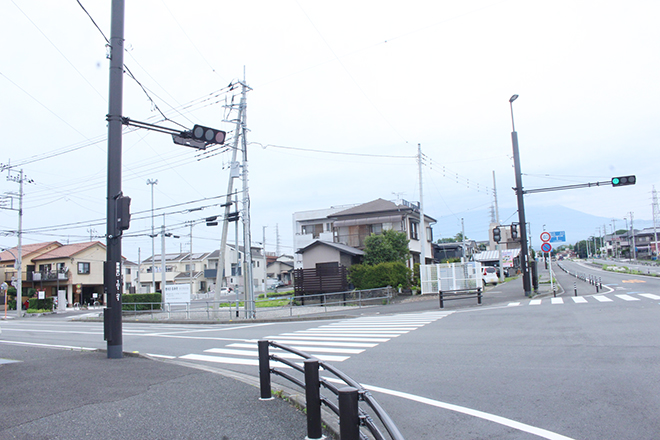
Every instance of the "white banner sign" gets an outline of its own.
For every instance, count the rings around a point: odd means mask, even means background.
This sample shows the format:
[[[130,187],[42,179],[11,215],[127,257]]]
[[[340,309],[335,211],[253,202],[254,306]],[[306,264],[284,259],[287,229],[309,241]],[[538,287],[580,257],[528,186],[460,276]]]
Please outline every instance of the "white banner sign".
[[[191,303],[191,292],[190,285],[175,285],[166,285],[164,290],[165,294],[165,303]]]

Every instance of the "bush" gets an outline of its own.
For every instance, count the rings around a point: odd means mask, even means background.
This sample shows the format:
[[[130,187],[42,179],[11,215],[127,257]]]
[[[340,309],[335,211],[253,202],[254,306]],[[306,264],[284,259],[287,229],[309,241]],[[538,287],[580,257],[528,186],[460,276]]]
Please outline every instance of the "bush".
[[[123,295],[122,300],[122,310],[142,310],[161,309],[161,293],[149,293],[147,294],[127,294]],[[135,303],[158,303],[156,304],[139,304],[135,305]]]
[[[53,310],[53,297],[49,297],[44,299],[32,298],[29,299],[29,304],[28,309],[43,310]]]
[[[386,263],[381,263],[373,266],[360,264],[354,265],[349,268],[349,279],[357,289],[370,289],[391,286],[398,286],[399,284],[406,288],[410,285],[411,281],[412,271],[402,263],[398,262],[390,262]]]

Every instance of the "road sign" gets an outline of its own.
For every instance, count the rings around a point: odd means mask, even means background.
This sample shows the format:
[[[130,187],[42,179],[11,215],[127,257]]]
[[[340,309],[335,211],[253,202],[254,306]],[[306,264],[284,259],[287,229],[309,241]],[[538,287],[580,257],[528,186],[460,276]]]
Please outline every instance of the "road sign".
[[[548,253],[552,251],[552,246],[550,243],[546,242],[544,242],[541,246],[542,253],[543,252]]]
[[[549,232],[545,231],[541,233],[540,237],[543,242],[549,242],[551,238],[551,234]]]
[[[550,232],[551,237],[549,241],[550,243],[557,242],[566,242],[566,240],[565,231],[553,231],[555,232]]]

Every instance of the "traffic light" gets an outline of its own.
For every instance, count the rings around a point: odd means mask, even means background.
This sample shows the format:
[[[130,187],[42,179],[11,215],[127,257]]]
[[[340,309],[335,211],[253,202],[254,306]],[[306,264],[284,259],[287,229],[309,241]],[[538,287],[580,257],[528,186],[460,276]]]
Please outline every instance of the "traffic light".
[[[225,140],[226,132],[219,130],[211,128],[198,125],[194,125],[192,132],[192,139],[195,140],[204,142],[208,144],[223,144]]]
[[[519,226],[515,223],[512,223],[511,226],[511,238],[514,240],[518,238],[518,231],[517,226]]]
[[[217,216],[214,216],[206,218],[206,226],[217,226],[218,224],[217,220]]]
[[[629,176],[614,177],[611,179],[611,183],[613,187],[623,186],[628,185],[634,185],[636,182],[636,176],[633,175]]]
[[[493,240],[497,243],[499,243],[501,240],[501,231],[499,227],[495,227],[494,229],[493,227]]]
[[[116,208],[117,228],[119,231],[120,236],[122,231],[129,229],[130,225],[130,217],[131,219],[130,208],[131,198],[126,196],[120,195],[116,200]]]
[[[228,214],[226,218],[226,221],[230,222],[234,222],[239,220],[239,212],[237,211],[238,212],[233,212]]]

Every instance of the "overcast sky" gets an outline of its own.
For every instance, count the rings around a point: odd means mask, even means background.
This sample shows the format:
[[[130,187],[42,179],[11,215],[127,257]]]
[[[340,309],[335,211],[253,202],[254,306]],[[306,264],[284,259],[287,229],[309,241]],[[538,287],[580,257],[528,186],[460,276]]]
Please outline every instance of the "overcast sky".
[[[609,180],[612,176],[636,174],[639,184],[624,188],[591,188],[526,196],[527,207],[563,206],[602,217],[621,219],[633,211],[636,219],[652,219],[651,190],[660,183],[657,167],[660,103],[660,4],[656,1],[428,1],[204,1],[142,0],[126,2],[126,65],[147,91],[127,76],[124,81],[124,117],[164,124],[159,109],[170,119],[189,128],[198,123],[231,131],[223,104],[238,92],[224,89],[231,81],[244,78],[252,90],[247,97],[250,187],[253,241],[261,243],[265,226],[267,249],[274,252],[278,229],[281,253],[292,253],[292,213],[399,197],[411,201],[420,200],[416,156],[419,143],[425,158],[422,174],[425,213],[438,220],[434,237],[453,237],[460,229],[460,218],[471,219],[467,237],[486,240],[495,171],[502,223],[517,220],[512,165],[510,95],[521,95],[513,105],[526,189]],[[108,66],[104,37],[77,1],[7,0],[0,2],[0,29],[3,45],[0,73],[2,136],[0,162],[13,165],[11,176],[21,169],[32,182],[24,185],[24,242],[104,240],[107,156]],[[133,261],[151,255],[151,195],[147,179],[159,180],[154,187],[155,224],[178,225],[179,239],[167,238],[167,250],[189,249],[188,229],[183,222],[217,214],[227,187],[229,152],[202,159],[197,151],[173,144],[169,135],[141,130],[126,130],[123,139],[123,191],[132,198],[133,221],[123,243],[124,255]],[[102,32],[110,37],[110,1],[80,0]],[[194,251],[217,250],[221,229],[197,225],[193,231]],[[16,246],[17,213],[2,209],[0,246]],[[2,179],[0,193],[18,192],[18,183]],[[177,211],[205,206],[205,210],[184,214]]]

